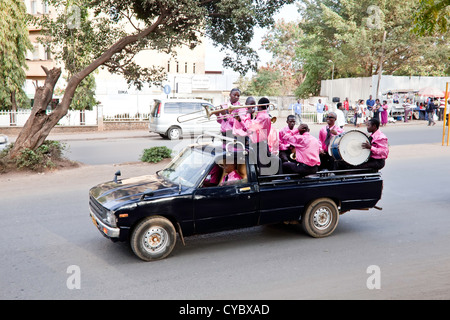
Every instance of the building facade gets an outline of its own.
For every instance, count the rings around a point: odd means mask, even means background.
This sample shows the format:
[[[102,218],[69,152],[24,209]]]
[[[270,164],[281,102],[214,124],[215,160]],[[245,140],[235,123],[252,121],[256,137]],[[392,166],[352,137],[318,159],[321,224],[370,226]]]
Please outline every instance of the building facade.
[[[170,98],[200,98],[205,99],[217,105],[227,100],[231,89],[238,76],[233,74],[225,75],[222,70],[215,70],[211,71],[205,70],[206,49],[204,42],[192,50],[186,47],[177,49],[176,56],[149,50],[142,51],[135,57],[135,61],[143,67],[160,66],[165,70],[167,77],[162,86],[146,86],[140,91],[128,85],[123,77],[111,74],[107,71],[101,68],[95,73],[96,83],[96,99],[102,104],[104,115],[111,116],[115,114],[142,114],[149,113],[155,99]],[[44,83],[46,75],[41,66],[48,68],[61,67],[64,71],[64,66],[57,64],[50,51],[46,50],[42,44],[38,43],[37,39],[41,34],[41,29],[36,26],[29,26],[29,36],[33,46],[33,50],[27,53],[27,62],[28,68],[26,72],[27,80],[25,86],[25,91],[29,97],[33,99],[36,88]],[[28,13],[37,16],[45,14],[55,15],[55,9],[48,6],[45,0],[24,0]],[[56,87],[64,88],[65,82],[62,76]],[[169,94],[163,91],[164,86]],[[61,97],[55,96],[56,101]]]

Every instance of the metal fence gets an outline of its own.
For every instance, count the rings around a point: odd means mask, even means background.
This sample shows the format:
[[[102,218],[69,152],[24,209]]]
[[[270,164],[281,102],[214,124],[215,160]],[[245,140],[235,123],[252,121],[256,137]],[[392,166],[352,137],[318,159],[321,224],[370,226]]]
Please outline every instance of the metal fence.
[[[71,110],[62,118],[61,118],[57,124],[59,126],[67,126],[90,125],[97,125],[97,109],[95,108],[92,110],[87,110],[83,111],[77,110]],[[0,126],[23,126],[28,119],[31,113],[31,109],[25,109],[27,110],[9,111],[0,111]],[[48,110],[46,114],[48,114],[52,111]]]
[[[103,121],[110,122],[115,122],[134,121],[148,121],[149,119],[150,114],[148,113],[137,113],[133,115],[131,115],[127,113],[123,114],[109,115],[104,115],[103,117]]]
[[[103,110],[99,108],[98,111],[96,107],[92,110],[87,110],[83,112],[78,110],[69,110],[67,114],[58,122],[57,126],[69,126],[92,125],[99,125],[97,120],[100,115],[104,122],[144,122],[149,120],[150,113],[138,113],[132,114],[126,113],[118,114],[114,114],[109,113],[108,115],[103,114]],[[19,127],[24,125],[31,114],[31,109],[14,111],[0,111],[0,127],[19,126]],[[301,113],[302,122],[307,123],[317,123],[317,112],[307,111]],[[279,120],[293,114],[291,110],[275,110],[270,113],[274,116],[278,116]],[[323,118],[321,122],[326,122]],[[51,112],[47,110],[47,114]]]

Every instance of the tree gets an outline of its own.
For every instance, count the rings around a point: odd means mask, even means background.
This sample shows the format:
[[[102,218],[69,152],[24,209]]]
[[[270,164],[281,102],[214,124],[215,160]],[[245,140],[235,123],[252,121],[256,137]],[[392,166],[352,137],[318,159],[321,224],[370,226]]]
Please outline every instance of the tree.
[[[23,1],[19,0],[2,0],[0,3],[0,99],[0,109],[8,109],[17,110],[17,105],[23,105],[28,99],[23,89],[23,85],[26,78],[25,70],[26,66],[26,56],[27,50],[31,50],[32,46],[29,40],[25,17],[26,11]]]
[[[414,16],[414,23],[415,21],[414,30],[418,35],[428,35],[436,33],[440,33],[444,34],[449,30],[450,18],[450,0],[420,0],[418,10],[415,11]]]
[[[268,69],[276,70],[279,75],[279,81],[281,82],[280,93],[284,95],[292,94],[295,88],[301,85],[304,80],[304,76],[302,67],[295,58],[296,52],[296,48],[302,38],[302,30],[298,26],[298,21],[289,22],[285,22],[283,18],[275,23],[274,27],[269,30],[263,37],[262,46],[265,50],[272,54],[273,58],[268,64]]]
[[[299,12],[302,19],[298,27],[302,33],[296,48],[295,60],[302,68],[305,79],[295,92],[300,97],[306,97],[320,94],[321,79],[330,79],[334,68],[334,77],[368,77],[382,72],[394,75],[445,75],[449,67],[448,52],[448,34],[438,37],[434,36],[418,37],[411,34],[413,23],[411,18],[418,6],[418,2],[414,0],[406,0],[402,2],[387,0],[337,1],[331,0],[303,0]]]
[[[276,96],[280,95],[282,90],[282,86],[281,73],[277,70],[267,67],[261,67],[258,71],[256,75],[253,76],[248,87],[246,91],[249,95],[262,96]]]
[[[48,40],[55,55],[64,61],[65,65],[71,72],[61,101],[51,113],[46,116],[45,109],[51,99],[55,85],[61,74],[61,68],[44,69],[47,75],[44,85],[36,90],[35,100],[31,114],[9,155],[14,158],[25,148],[34,149],[42,143],[56,124],[67,112],[79,83],[99,67],[104,66],[112,73],[122,74],[129,84],[141,89],[144,83],[160,84],[164,77],[163,69],[155,68],[142,68],[133,61],[134,56],[143,49],[151,49],[173,54],[173,49],[182,45],[186,45],[192,48],[199,44],[204,33],[223,49],[228,52],[223,63],[242,73],[257,67],[257,54],[248,45],[253,35],[254,26],[267,27],[273,23],[272,15],[284,4],[294,0],[269,0],[265,1],[235,0],[220,1],[214,0],[47,0],[48,4],[56,8],[58,17],[52,20],[44,15],[39,21],[47,32]],[[61,52],[56,52],[56,48],[63,48]]]

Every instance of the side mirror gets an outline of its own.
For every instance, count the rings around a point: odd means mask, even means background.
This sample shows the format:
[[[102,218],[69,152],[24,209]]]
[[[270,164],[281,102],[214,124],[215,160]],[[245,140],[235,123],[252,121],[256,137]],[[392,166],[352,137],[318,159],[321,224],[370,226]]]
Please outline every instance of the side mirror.
[[[117,176],[121,176],[121,172],[119,169],[115,174],[114,180],[112,180],[116,183],[119,183],[117,178],[119,177]]]

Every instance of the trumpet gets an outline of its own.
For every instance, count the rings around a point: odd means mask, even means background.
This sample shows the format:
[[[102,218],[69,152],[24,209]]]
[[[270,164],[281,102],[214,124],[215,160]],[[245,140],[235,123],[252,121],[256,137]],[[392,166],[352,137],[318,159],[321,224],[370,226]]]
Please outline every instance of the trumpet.
[[[201,106],[206,110],[197,111],[190,113],[184,114],[177,117],[177,122],[181,123],[198,119],[203,119],[207,121],[211,120],[211,116],[214,115],[217,117],[217,120],[221,119],[225,119],[232,116],[228,115],[219,116],[219,114],[225,113],[230,113],[234,110],[240,109],[247,108],[247,109],[261,106],[267,106],[270,108],[270,106],[274,106],[274,104],[270,103],[267,104],[251,105],[244,105],[228,106],[227,108],[223,108],[220,106],[213,108],[205,104]],[[265,110],[261,110],[256,112],[267,111]],[[274,118],[276,122],[276,117],[274,117]],[[205,114],[206,111],[206,116]]]

